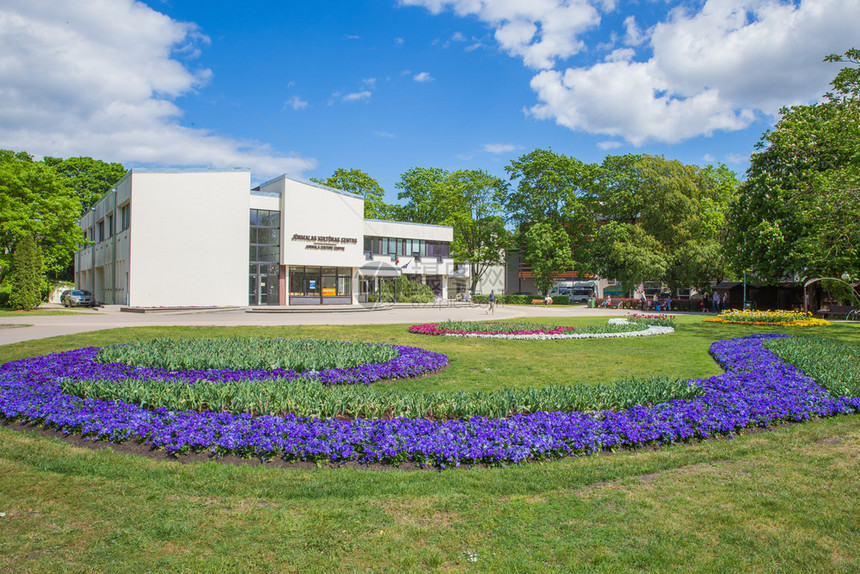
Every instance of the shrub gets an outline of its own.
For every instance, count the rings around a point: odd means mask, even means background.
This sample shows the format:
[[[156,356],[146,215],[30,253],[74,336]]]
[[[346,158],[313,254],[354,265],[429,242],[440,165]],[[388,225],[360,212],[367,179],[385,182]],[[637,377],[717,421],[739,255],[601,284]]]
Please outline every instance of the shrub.
[[[395,302],[395,285],[396,287],[396,301],[399,303],[431,303],[435,301],[435,296],[431,288],[427,285],[409,279],[404,275],[400,275],[396,280],[388,279],[380,281],[380,289],[379,293],[371,295],[367,298],[371,302]]]
[[[42,301],[43,279],[42,258],[41,249],[31,235],[24,235],[16,242],[13,254],[11,272],[11,292],[9,298],[9,306],[14,309],[23,310],[29,310],[38,306]]]

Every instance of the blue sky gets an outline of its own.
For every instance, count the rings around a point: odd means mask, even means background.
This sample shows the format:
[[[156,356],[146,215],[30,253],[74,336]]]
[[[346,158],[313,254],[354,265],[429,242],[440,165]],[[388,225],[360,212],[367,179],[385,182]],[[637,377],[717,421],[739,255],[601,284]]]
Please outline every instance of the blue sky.
[[[298,2],[155,0],[5,0],[0,8],[0,147],[42,156],[89,156],[135,167],[250,167],[255,182],[279,175],[326,178],[337,168],[360,168],[379,180],[393,202],[400,174],[415,166],[484,170],[502,176],[509,161],[540,146],[596,163],[608,154],[650,153],[701,165],[721,161],[742,174],[760,134],[774,123],[779,106],[815,101],[826,90],[839,65],[823,63],[824,55],[860,45],[856,31],[860,10],[857,0],[725,0],[701,2],[594,0],[335,0]]]

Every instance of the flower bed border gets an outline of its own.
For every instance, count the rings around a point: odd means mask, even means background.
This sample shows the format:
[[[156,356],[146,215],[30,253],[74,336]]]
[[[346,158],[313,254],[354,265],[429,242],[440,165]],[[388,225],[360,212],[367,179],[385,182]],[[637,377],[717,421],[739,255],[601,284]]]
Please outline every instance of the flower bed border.
[[[0,367],[0,415],[9,421],[40,424],[67,434],[77,433],[88,439],[115,442],[136,441],[177,454],[195,452],[292,461],[319,461],[399,464],[408,460],[419,465],[504,464],[587,454],[604,449],[628,448],[688,441],[721,434],[730,436],[748,427],[765,427],[784,421],[804,421],[812,418],[860,412],[860,398],[833,398],[811,379],[760,344],[783,335],[757,335],[713,342],[710,351],[727,373],[694,382],[706,389],[703,396],[690,400],[675,400],[650,407],[637,407],[621,412],[536,413],[500,419],[482,417],[453,421],[435,421],[406,419],[337,421],[312,418],[238,415],[145,409],[127,403],[83,399],[58,392],[57,377],[68,374],[79,350],[7,363]]]
[[[410,326],[409,333],[442,336],[499,339],[526,340],[549,340],[628,337],[661,335],[675,333],[675,328],[650,325],[645,329],[638,331],[611,333],[566,333],[567,329],[574,330],[571,328],[558,326],[556,330],[550,331],[520,331],[508,333],[480,332],[456,332],[441,329],[431,330],[439,323],[430,323]],[[624,325],[632,323],[624,318],[614,318],[608,320],[608,324]]]

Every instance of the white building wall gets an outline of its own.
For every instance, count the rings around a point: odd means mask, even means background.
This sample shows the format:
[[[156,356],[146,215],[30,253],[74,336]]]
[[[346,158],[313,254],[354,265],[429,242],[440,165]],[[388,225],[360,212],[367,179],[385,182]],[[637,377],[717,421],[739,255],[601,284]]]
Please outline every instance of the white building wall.
[[[158,306],[239,306],[247,304],[248,292],[249,256],[248,249],[250,197],[250,170],[153,172],[131,172],[131,204],[129,282],[128,305],[141,307]]]
[[[345,267],[354,268],[362,261],[362,239],[364,202],[363,197],[281,177],[260,186],[260,192],[280,192],[281,228],[281,265],[293,266]]]

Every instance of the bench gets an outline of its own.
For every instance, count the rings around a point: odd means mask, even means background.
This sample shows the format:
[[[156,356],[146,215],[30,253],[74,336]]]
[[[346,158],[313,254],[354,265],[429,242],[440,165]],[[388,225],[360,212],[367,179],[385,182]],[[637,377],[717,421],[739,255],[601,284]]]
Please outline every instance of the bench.
[[[542,304],[546,305],[548,303],[543,299],[532,299],[531,304],[534,305],[538,305]]]
[[[826,310],[819,310],[815,315],[823,318],[827,318],[830,316],[835,316],[847,319],[853,314],[856,318],[856,309],[850,306],[836,305],[832,305]]]

